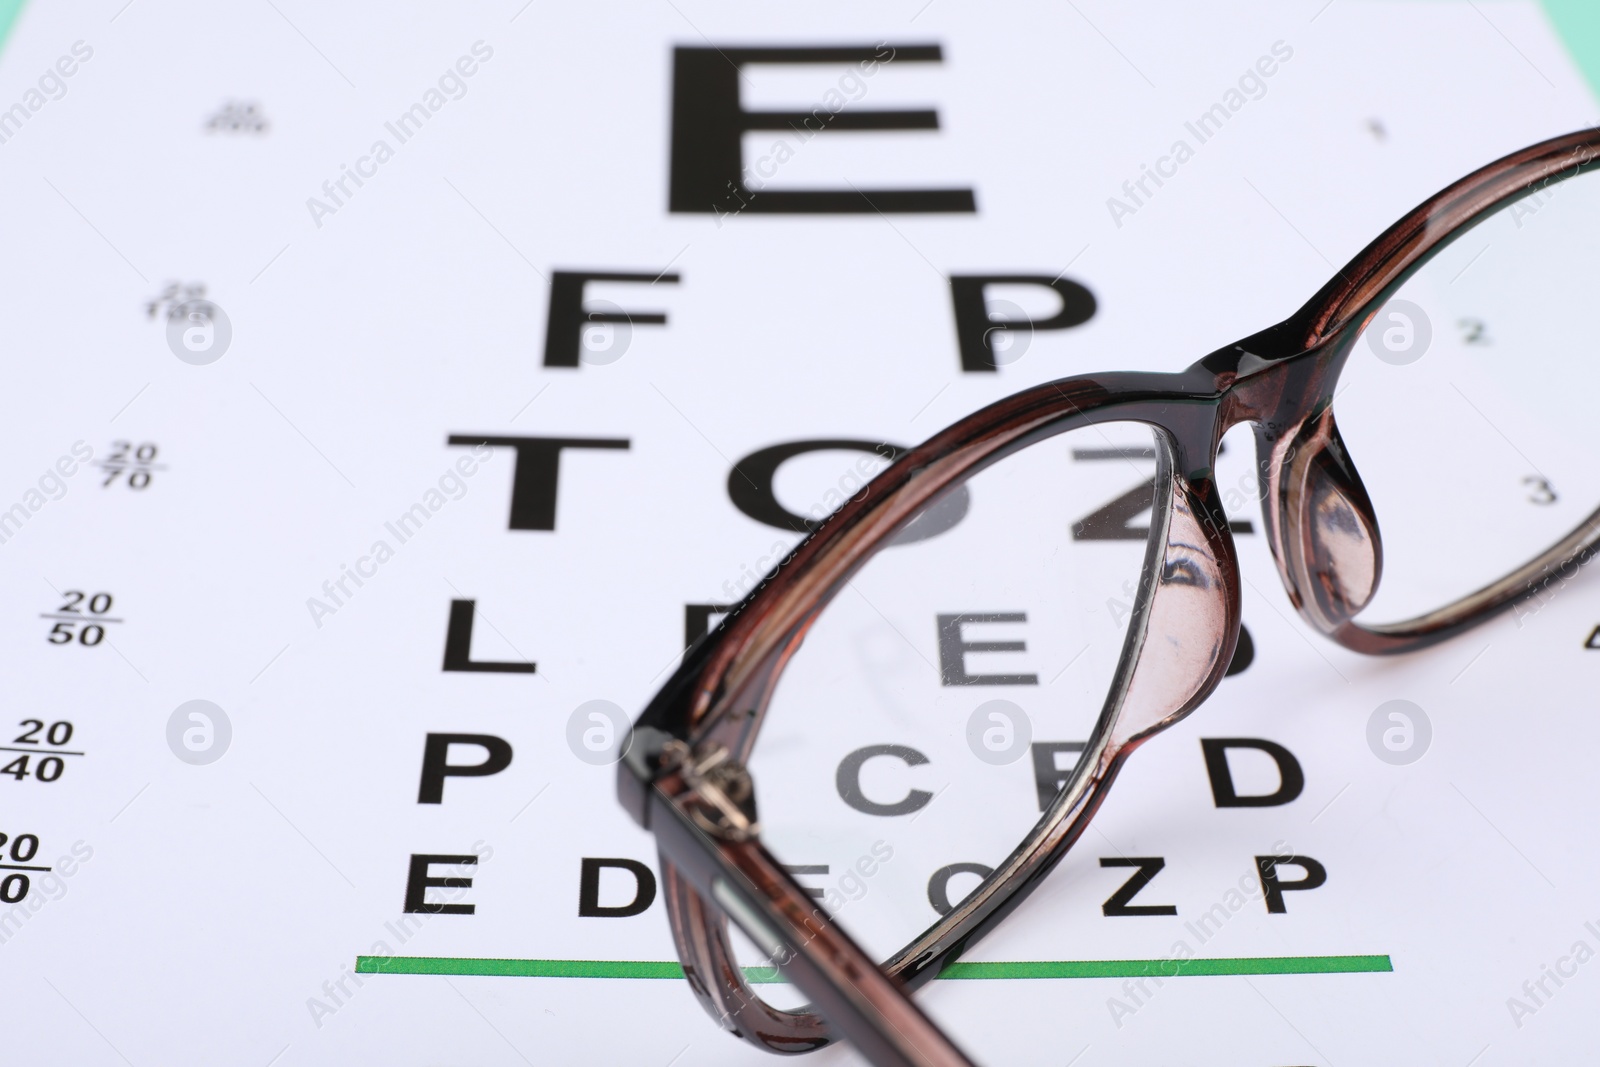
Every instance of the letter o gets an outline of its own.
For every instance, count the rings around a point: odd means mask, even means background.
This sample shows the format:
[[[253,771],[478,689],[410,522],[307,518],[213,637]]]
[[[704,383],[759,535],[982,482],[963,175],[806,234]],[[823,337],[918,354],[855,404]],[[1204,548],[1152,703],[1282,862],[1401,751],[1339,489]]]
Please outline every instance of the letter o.
[[[801,455],[823,451],[854,451],[875,454],[893,461],[907,451],[904,447],[887,443],[850,439],[817,439],[791,442],[767,447],[747,455],[736,463],[728,476],[727,491],[730,502],[747,517],[777,529],[806,533],[816,528],[833,509],[844,502],[838,491],[830,488],[825,496],[837,498],[820,516],[808,517],[789,512],[776,498],[773,486],[778,469],[787,461]],[[926,509],[890,540],[890,545],[901,545],[929,539],[948,531],[964,519],[970,505],[970,493],[963,483],[949,492],[944,498]]]
[[[954,875],[966,873],[976,874],[985,879],[993,873],[993,868],[977,863],[954,863],[938,869],[930,878],[927,893],[929,903],[940,916],[947,915],[955,908],[948,898],[948,882]]]

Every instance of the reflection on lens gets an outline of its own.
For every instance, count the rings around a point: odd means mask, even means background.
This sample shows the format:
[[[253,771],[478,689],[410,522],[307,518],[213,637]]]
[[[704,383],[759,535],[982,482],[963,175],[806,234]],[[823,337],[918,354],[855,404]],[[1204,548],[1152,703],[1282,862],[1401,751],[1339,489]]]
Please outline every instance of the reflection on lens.
[[[1377,593],[1358,621],[1372,625],[1407,620],[1447,606],[1521,567],[1586,522],[1600,504],[1600,468],[1594,461],[1594,404],[1600,389],[1600,360],[1592,349],[1590,312],[1600,281],[1600,177],[1587,175],[1552,185],[1497,212],[1430,260],[1378,311],[1352,350],[1334,399],[1335,420],[1374,505],[1382,540],[1383,566]],[[1576,571],[1551,567],[1544,593],[1555,594]],[[1536,610],[1544,595],[1517,609]]]
[[[964,513],[935,537],[893,543],[875,555],[821,614],[781,677],[750,765],[765,842],[830,914],[880,958],[887,958],[963,899],[1017,845],[1067,779],[1105,702],[1134,612],[1156,490],[1157,462],[1151,430],[1138,424],[1109,424],[1057,436],[1008,457],[970,480]]]

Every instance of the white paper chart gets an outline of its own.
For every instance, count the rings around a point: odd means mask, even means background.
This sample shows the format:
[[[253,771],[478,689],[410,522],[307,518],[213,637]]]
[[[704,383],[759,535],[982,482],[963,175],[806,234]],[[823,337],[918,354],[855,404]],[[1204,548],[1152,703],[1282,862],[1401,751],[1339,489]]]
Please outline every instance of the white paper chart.
[[[582,739],[613,708],[636,715],[699,633],[802,536],[771,514],[824,515],[882,461],[846,441],[908,446],[1018,388],[1108,369],[1174,370],[1288,315],[1382,229],[1437,189],[1509,150],[1600,122],[1577,7],[1508,0],[1401,2],[718,4],[695,0],[365,5],[30,0],[13,18],[0,58],[0,177],[8,386],[0,396],[0,1014],[6,1063],[318,1065],[759,1064],[767,1057],[715,1028],[677,973],[653,842],[615,803],[615,774]],[[933,981],[918,999],[983,1064],[1534,1064],[1583,1059],[1600,999],[1600,865],[1593,842],[1600,585],[1584,574],[1525,611],[1408,658],[1363,659],[1317,637],[1291,612],[1258,527],[1248,434],[1235,433],[1219,467],[1237,521],[1250,649],[1205,707],[1140,752],[1082,843],[1029,901],[965,957],[988,977]],[[887,865],[925,923],[973,882],[968,857],[904,849]],[[1392,700],[1419,711],[1426,733],[1407,763],[1368,743],[1372,716]],[[734,466],[783,445],[800,446],[764,486],[765,512],[729,489]],[[1049,753],[998,770],[1024,816],[1059,765]],[[1255,882],[1262,853],[1314,858],[1292,870],[1280,912]],[[849,892],[850,854],[809,856],[819,890]],[[1113,963],[1178,958],[1221,962],[1161,981]],[[880,796],[945,779],[938,765],[865,781]],[[851,738],[817,774],[817,804],[840,804],[836,769],[861,743]],[[1225,747],[1223,781],[1273,803],[1227,807],[1209,759]],[[1226,962],[1271,957],[1304,962],[1262,974]],[[849,1048],[830,1048],[814,1064],[861,1063]]]

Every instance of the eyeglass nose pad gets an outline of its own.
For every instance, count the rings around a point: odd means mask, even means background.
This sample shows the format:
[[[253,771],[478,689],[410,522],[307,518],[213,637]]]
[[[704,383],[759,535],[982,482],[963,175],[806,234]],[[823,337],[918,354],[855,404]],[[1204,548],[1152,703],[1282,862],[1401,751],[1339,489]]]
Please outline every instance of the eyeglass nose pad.
[[[1348,622],[1369,603],[1378,586],[1382,568],[1381,540],[1371,500],[1339,433],[1331,408],[1304,423],[1289,442],[1275,447],[1267,469],[1274,473],[1269,492],[1275,514],[1267,516],[1274,552],[1291,598],[1302,615],[1320,630],[1330,634]]]
[[[1170,502],[1164,504],[1165,536],[1150,545],[1154,552],[1146,563],[1149,597],[1136,655],[1127,661],[1130,671],[1118,679],[1126,688],[1110,697],[1117,710],[1110,746],[1119,749],[1146,739],[1187,715],[1212,691],[1224,672],[1238,626],[1239,582],[1236,558],[1225,518],[1205,503],[1218,497],[1214,483],[1195,485],[1182,478],[1171,477]]]

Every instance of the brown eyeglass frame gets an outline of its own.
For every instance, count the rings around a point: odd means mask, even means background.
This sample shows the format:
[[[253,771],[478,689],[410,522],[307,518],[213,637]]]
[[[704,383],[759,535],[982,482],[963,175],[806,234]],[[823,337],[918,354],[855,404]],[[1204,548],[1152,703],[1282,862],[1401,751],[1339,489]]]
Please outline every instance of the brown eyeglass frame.
[[[639,718],[617,776],[620,802],[658,841],[667,911],[687,980],[705,1007],[725,1028],[768,1051],[797,1054],[847,1039],[873,1064],[952,1067],[972,1063],[908,996],[988,932],[1036,888],[1081,835],[1131,751],[1205,701],[1231,661],[1240,628],[1241,600],[1238,562],[1213,471],[1222,434],[1246,421],[1255,428],[1267,539],[1289,598],[1307,623],[1357,653],[1395,654],[1435,644],[1487,620],[1587,559],[1600,547],[1600,509],[1566,537],[1512,573],[1440,610],[1396,624],[1366,627],[1353,619],[1377,590],[1382,558],[1377,517],[1337,431],[1332,409],[1333,387],[1357,337],[1393,292],[1435,252],[1513,200],[1600,166],[1600,131],[1584,131],[1540,143],[1498,160],[1448,187],[1390,227],[1288,320],[1210,354],[1179,374],[1121,372],[1070,377],[1024,390],[957,422],[899,458],[806,538],[685,660]],[[747,761],[780,674],[814,620],[868,559],[921,511],[983,468],[1052,435],[1107,420],[1143,422],[1154,429],[1158,467],[1152,523],[1137,602],[1112,687],[1083,755],[1062,790],[1021,843],[970,895],[881,966],[842,931],[761,843]],[[774,1009],[752,991],[728,941],[730,916],[811,1001],[801,1010]]]

